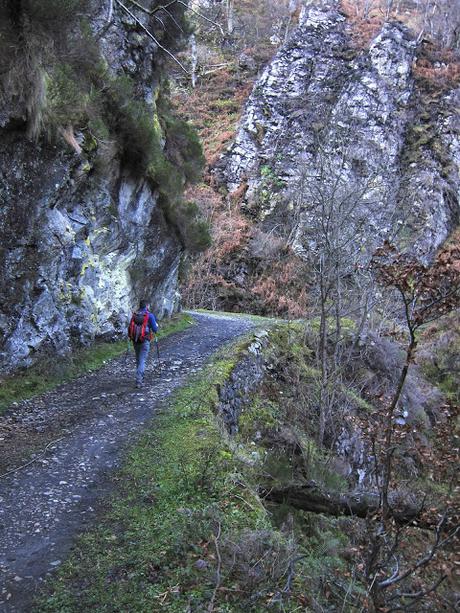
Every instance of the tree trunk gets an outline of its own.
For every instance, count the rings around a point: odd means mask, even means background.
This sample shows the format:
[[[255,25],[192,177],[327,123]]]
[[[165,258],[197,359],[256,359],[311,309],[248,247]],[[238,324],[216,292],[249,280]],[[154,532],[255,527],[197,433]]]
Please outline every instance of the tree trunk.
[[[229,35],[233,34],[234,26],[234,17],[233,10],[234,12],[233,4],[233,0],[227,0],[226,2],[227,24],[227,31]]]
[[[197,83],[197,76],[198,56],[196,38],[193,33],[190,38],[191,48],[191,78],[192,88],[195,88]]]
[[[393,451],[392,444],[394,429],[394,422],[393,424],[394,413],[400,399],[417,344],[414,332],[410,324],[409,316],[407,314],[410,337],[410,342],[406,351],[406,360],[400,375],[397,387],[387,412],[386,419],[385,441],[383,470],[382,485],[382,513],[384,521],[391,516],[391,511],[389,501],[389,489],[391,480]],[[406,311],[409,309],[406,303]]]
[[[258,492],[266,500],[278,503],[285,503],[302,510],[315,513],[321,513],[334,516],[353,516],[364,518],[378,510],[380,506],[380,495],[376,493],[363,492],[357,493],[340,493],[323,491],[316,487],[302,486],[292,486],[276,489]],[[420,507],[413,504],[408,504],[391,509],[391,515],[398,524],[405,525],[417,519],[417,526],[425,528],[432,527],[433,523],[428,520],[420,523]]]
[[[107,17],[107,23],[111,23],[113,18],[114,6],[114,0],[109,0],[108,6]]]
[[[327,361],[327,311],[326,304],[327,296],[325,276],[325,270],[324,257],[321,255],[320,262],[320,324],[318,344],[318,357],[319,367],[321,375],[320,379],[319,402],[319,418],[318,447],[321,448],[324,441],[326,425],[327,409],[328,366]]]

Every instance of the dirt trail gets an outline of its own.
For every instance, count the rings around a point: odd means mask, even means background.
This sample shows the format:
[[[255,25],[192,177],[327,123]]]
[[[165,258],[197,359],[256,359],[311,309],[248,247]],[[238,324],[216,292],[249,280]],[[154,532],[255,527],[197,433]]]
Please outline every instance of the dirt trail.
[[[200,369],[208,358],[224,344],[247,331],[254,325],[247,319],[193,313],[196,325],[162,342],[162,366],[159,372],[152,355],[147,369],[145,387],[140,390],[134,388],[134,356],[117,358],[97,372],[87,375],[33,400],[24,402],[1,418],[0,425],[7,424],[8,437],[2,443],[1,454],[17,455],[18,447],[28,439],[37,444],[37,436],[46,452],[30,465],[0,479],[0,611],[7,613],[33,611],[31,601],[44,580],[65,558],[76,535],[92,523],[96,507],[110,490],[110,475],[119,462],[127,445],[152,417],[160,405],[167,406],[167,399],[184,381],[187,376]]]

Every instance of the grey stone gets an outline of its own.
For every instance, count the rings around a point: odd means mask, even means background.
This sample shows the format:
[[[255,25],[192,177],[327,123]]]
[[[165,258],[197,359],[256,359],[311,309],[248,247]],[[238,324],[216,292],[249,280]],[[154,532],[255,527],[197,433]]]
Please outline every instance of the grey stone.
[[[245,405],[250,401],[250,396],[251,392],[255,391],[262,381],[265,373],[265,367],[264,358],[262,354],[262,348],[266,347],[268,343],[268,334],[264,335],[260,331],[256,331],[253,337],[258,337],[261,341],[253,342],[249,345],[246,353],[240,362],[236,366],[228,381],[223,385],[219,391],[219,397],[218,412],[223,419],[229,434],[234,435],[238,430],[238,422]],[[255,344],[257,345],[257,350],[253,349]]]
[[[88,173],[85,162],[62,141],[55,146],[30,142],[16,120],[25,116],[25,110],[11,105],[0,109],[0,126],[7,126],[2,132],[0,198],[0,265],[2,272],[0,283],[0,367],[2,373],[30,364],[47,349],[62,355],[74,345],[87,345],[97,338],[112,338],[125,333],[131,310],[142,295],[147,297],[160,318],[171,315],[179,307],[178,270],[182,249],[176,230],[168,223],[158,202],[158,193],[141,177],[133,177],[118,159],[113,159],[99,179]],[[91,1],[89,22],[94,31],[103,32],[99,37],[101,52],[114,74],[120,74],[128,66],[141,97],[152,104],[159,80],[156,45],[148,37],[133,31],[131,21],[122,17],[123,11],[116,12],[112,26],[103,30],[107,7]]]
[[[410,32],[399,23],[386,23],[367,49],[358,51],[350,39],[350,27],[334,2],[324,2],[322,6],[307,5],[302,12],[298,28],[262,73],[247,103],[236,140],[217,166],[216,175],[231,192],[248,183],[242,208],[249,209],[265,232],[280,226],[291,229],[291,243],[298,256],[306,255],[315,244],[308,228],[315,226],[296,196],[302,176],[332,175],[339,167],[344,184],[357,193],[369,184],[357,213],[365,222],[362,241],[364,254],[369,254],[386,239],[392,239],[427,262],[457,224],[460,213],[460,115],[460,88],[447,91],[433,104],[414,77],[413,66],[418,57],[419,49]],[[424,140],[414,138],[420,128]]]

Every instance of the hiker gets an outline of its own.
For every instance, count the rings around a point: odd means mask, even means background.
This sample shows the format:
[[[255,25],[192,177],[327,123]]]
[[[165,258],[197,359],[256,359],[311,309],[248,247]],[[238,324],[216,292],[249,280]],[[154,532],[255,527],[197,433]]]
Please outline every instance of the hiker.
[[[149,354],[151,342],[159,327],[154,315],[149,311],[150,306],[147,300],[141,300],[139,304],[139,310],[134,312],[131,318],[128,330],[128,337],[132,340],[136,358],[137,369],[136,372],[136,387],[142,387],[147,359]]]

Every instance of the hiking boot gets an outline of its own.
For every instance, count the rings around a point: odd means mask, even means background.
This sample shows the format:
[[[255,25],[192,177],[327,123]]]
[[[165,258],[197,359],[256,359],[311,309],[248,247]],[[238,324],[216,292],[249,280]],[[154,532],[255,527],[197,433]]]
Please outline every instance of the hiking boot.
[[[142,388],[143,385],[142,382],[138,381],[136,381],[136,388]]]

